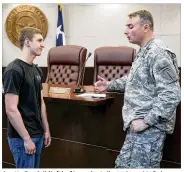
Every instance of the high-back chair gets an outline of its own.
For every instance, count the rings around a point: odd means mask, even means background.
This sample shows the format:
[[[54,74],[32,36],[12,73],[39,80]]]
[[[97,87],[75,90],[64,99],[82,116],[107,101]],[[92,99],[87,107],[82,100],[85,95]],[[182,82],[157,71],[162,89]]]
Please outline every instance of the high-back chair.
[[[48,53],[48,67],[47,80],[46,82],[50,84],[56,84],[73,85],[77,85],[79,82],[79,84],[83,82],[83,76],[82,72],[83,65],[85,61],[86,57],[87,49],[84,47],[73,45],[64,45],[66,46],[61,46],[55,47],[50,49]]]
[[[119,78],[125,75],[128,75],[130,69],[135,55],[135,49],[130,47],[123,46],[115,47],[105,46],[107,47],[100,47],[95,50],[94,57],[94,83],[98,80],[97,77],[99,75],[104,78],[108,81]]]

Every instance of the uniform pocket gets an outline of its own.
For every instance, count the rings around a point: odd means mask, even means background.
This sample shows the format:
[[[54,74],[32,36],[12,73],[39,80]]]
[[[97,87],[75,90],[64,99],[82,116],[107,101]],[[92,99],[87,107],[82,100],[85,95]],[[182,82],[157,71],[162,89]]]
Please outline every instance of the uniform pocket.
[[[140,66],[140,64],[136,65],[134,65],[131,69],[128,77],[130,82],[131,81],[132,81],[135,76],[135,75],[137,71]]]
[[[151,167],[151,161],[150,156],[151,148],[151,144],[146,143],[142,144],[138,144],[134,143],[131,156],[131,162],[130,167],[133,168],[147,168]]]
[[[154,142],[158,140],[159,139],[162,132],[158,129],[155,127],[152,127],[148,128],[145,130],[141,132],[137,132],[137,133],[132,132],[131,135],[132,138],[134,143],[139,144],[145,144]]]
[[[150,159],[151,167],[154,168],[159,168],[160,166],[160,161],[161,163],[163,153],[164,141],[166,137],[166,134],[161,134],[159,139],[156,141],[152,143],[150,153]]]
[[[162,151],[165,137],[165,133],[161,132],[157,132],[159,131],[155,128],[151,128],[144,132],[142,134],[133,136],[134,143],[132,151],[131,160],[131,165],[129,165],[133,168],[159,168],[160,166],[160,162],[162,158]]]
[[[132,143],[124,143],[124,144],[120,152],[120,153],[117,158],[115,162],[115,167],[120,168],[129,168],[130,166],[131,159],[132,149]]]

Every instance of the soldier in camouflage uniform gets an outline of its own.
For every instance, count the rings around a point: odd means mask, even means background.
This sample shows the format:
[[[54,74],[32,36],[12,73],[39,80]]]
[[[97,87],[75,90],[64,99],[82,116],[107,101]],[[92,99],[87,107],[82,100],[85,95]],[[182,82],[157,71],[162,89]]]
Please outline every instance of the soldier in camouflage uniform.
[[[115,162],[115,168],[159,168],[162,157],[162,151],[166,134],[170,134],[173,133],[176,115],[176,108],[180,100],[180,88],[178,82],[178,68],[175,54],[169,49],[166,46],[162,41],[153,36],[153,32],[154,28],[152,15],[148,11],[142,10],[130,14],[125,33],[130,42],[139,45],[140,49],[137,53],[131,69],[129,75],[109,82],[99,76],[98,77],[99,80],[95,83],[95,88],[98,92],[109,91],[124,91],[124,105],[122,111],[124,124],[124,128],[127,132],[124,144]]]

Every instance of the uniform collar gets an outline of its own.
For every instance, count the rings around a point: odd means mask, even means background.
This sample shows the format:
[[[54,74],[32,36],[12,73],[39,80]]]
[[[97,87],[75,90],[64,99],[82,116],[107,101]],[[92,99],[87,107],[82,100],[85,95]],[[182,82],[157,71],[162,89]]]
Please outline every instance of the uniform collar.
[[[155,38],[154,36],[153,38],[148,41],[144,46],[140,48],[137,54],[138,57],[144,57],[144,56],[146,53],[150,48],[151,43],[152,43]]]

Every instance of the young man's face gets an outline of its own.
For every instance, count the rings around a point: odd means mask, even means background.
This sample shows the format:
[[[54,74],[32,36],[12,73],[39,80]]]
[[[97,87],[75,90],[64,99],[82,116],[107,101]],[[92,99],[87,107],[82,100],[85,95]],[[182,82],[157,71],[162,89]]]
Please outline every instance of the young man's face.
[[[44,47],[44,42],[43,38],[41,34],[35,34],[31,41],[29,41],[30,49],[31,53],[35,55],[36,56],[40,56],[42,52],[42,50]]]
[[[140,17],[138,16],[130,18],[129,18],[127,22],[125,31],[124,33],[127,37],[130,43],[136,44],[140,45],[144,37],[144,25],[141,25],[140,22]]]

